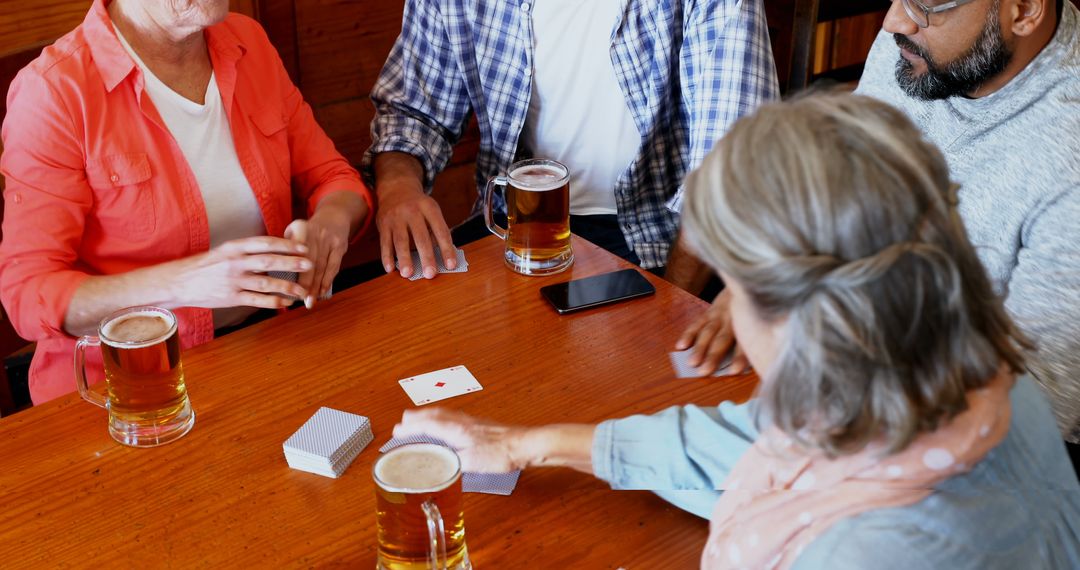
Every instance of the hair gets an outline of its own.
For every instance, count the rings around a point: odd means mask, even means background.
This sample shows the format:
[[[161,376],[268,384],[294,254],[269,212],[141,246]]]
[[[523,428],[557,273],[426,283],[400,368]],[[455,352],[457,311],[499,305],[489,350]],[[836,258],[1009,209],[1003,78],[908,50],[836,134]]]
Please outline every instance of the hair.
[[[966,392],[989,384],[1004,363],[1015,373],[1023,369],[1022,349],[1031,348],[1006,313],[968,239],[956,209],[956,197],[943,156],[899,110],[865,96],[818,94],[761,107],[754,115],[740,119],[688,179],[683,231],[692,249],[708,264],[736,280],[746,291],[758,316],[769,322],[783,322],[779,353],[761,383],[761,412],[798,443],[833,456],[854,453],[879,440],[888,454],[904,449],[920,432],[929,432],[966,409]]]

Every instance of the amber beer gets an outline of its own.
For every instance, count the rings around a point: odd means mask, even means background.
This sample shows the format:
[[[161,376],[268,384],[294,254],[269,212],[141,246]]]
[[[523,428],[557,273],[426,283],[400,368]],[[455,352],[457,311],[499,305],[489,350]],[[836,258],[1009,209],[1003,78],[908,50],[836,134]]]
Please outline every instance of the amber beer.
[[[412,444],[393,449],[379,459],[373,468],[376,487],[378,546],[377,570],[468,570],[472,568],[466,548],[463,510],[460,461],[453,451],[441,445],[427,444]]]
[[[99,326],[98,337],[84,337],[77,346],[76,369],[80,391],[85,399],[106,408],[109,412],[109,430],[114,439],[128,445],[143,447],[164,444],[179,438],[189,431],[194,422],[194,414],[189,402],[185,385],[176,318],[169,310],[154,307],[132,307],[107,316]],[[87,388],[84,370],[84,348],[100,344],[106,380],[106,394],[104,399]]]
[[[494,178],[488,187],[488,210],[491,206],[491,194],[495,185],[504,185],[508,224],[505,230],[496,226],[488,212],[488,226],[491,231],[506,240],[505,261],[515,271],[528,275],[547,275],[565,270],[574,261],[571,246],[569,215],[569,174],[567,168],[559,162],[543,159],[519,161],[510,168],[508,176]]]

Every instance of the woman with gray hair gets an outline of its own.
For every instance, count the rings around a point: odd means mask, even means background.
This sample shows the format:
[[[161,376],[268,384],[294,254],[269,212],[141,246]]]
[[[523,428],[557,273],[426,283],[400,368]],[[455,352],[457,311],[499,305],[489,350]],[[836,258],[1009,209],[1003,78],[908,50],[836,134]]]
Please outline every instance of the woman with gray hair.
[[[737,123],[688,181],[683,231],[698,255],[720,273],[730,289],[732,323],[739,344],[761,379],[758,397],[743,407],[725,403],[714,409],[684,406],[595,425],[504,426],[446,410],[407,411],[393,435],[431,434],[459,449],[466,470],[495,472],[534,466],[568,466],[600,477],[619,489],[652,489],[701,514],[711,511],[711,531],[701,559],[704,568],[1063,568],[1080,566],[1080,493],[1045,399],[1023,371],[1022,349],[1027,345],[996,297],[955,212],[955,192],[942,156],[901,113],[876,100],[850,95],[823,95],[765,107]],[[670,491],[703,489],[726,491],[681,495]]]

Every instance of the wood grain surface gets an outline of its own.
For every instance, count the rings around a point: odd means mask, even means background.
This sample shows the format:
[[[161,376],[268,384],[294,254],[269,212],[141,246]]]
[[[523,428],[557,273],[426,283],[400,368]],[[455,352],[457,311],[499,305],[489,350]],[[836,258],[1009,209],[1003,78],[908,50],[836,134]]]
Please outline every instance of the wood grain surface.
[[[561,275],[539,278],[516,275],[501,264],[501,243],[490,237],[465,247],[470,272],[410,283],[392,274],[343,292],[311,311],[295,310],[184,353],[185,372],[197,420],[193,431],[177,442],[153,449],[126,448],[107,436],[105,412],[71,395],[0,420],[0,546],[4,568],[103,566],[121,568],[264,567],[374,567],[376,546],[372,464],[403,410],[413,406],[396,380],[464,363],[485,388],[481,392],[445,401],[444,405],[503,422],[532,425],[556,422],[592,422],[689,403],[710,404],[749,397],[754,378],[675,380],[666,355],[681,329],[706,307],[704,303],[650,275],[657,295],[567,316],[558,316],[538,295],[540,286],[628,267],[626,263],[575,237],[576,265]],[[670,506],[650,493],[614,491],[598,480],[566,469],[535,469],[524,472],[513,496],[465,495],[467,543],[476,568],[696,568],[708,523]],[[376,437],[338,480],[288,469],[281,444],[322,405],[370,417]]]

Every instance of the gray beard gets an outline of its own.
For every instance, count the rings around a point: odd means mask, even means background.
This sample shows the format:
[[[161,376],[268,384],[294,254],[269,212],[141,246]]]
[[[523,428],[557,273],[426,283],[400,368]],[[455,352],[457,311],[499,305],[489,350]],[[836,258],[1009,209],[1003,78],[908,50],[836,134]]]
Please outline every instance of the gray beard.
[[[915,75],[912,63],[902,57],[898,59],[895,72],[897,81],[902,90],[911,97],[923,100],[940,100],[972,93],[1006,68],[1014,55],[1002,38],[996,9],[991,9],[987,22],[978,38],[969,50],[952,62],[940,66],[921,48],[902,35],[894,34],[894,38],[898,45],[922,57],[927,65],[927,71],[920,75]]]

